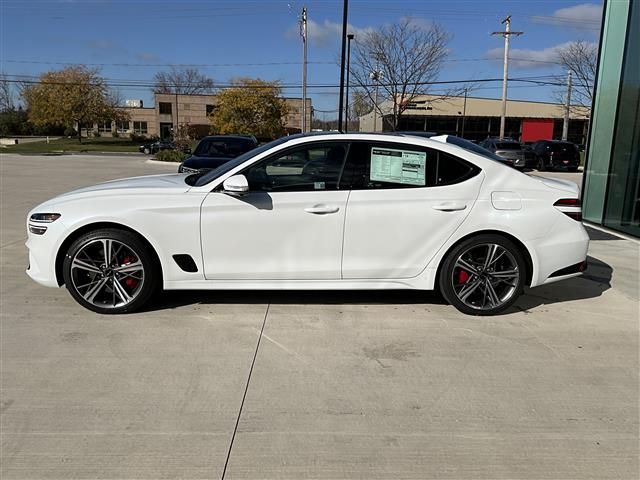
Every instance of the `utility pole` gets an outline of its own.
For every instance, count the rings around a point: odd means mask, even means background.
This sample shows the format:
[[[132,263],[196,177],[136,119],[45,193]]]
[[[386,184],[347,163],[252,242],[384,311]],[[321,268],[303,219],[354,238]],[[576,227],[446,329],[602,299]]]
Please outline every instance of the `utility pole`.
[[[382,73],[379,69],[378,65],[376,65],[376,69],[374,72],[370,72],[369,76],[375,83],[374,96],[373,119],[373,132],[375,133],[377,129],[377,120],[378,98],[378,87],[379,81],[382,77]]]
[[[344,130],[347,134],[349,127],[349,93],[350,71],[350,58],[351,42],[355,36],[354,34],[347,34],[348,41],[347,54],[346,90],[345,101],[346,106],[345,119],[346,117]]]
[[[468,89],[469,88],[465,87],[464,92],[464,98],[462,120],[461,137],[464,138],[464,134],[466,115],[466,107],[467,101]]]
[[[301,28],[300,33],[302,37],[303,47],[303,60],[302,83],[302,116],[301,129],[302,133],[307,133],[307,123],[306,102],[307,96],[306,92],[307,86],[307,7],[302,7],[301,24]]]
[[[565,108],[563,125],[562,138],[563,141],[567,141],[568,137],[568,132],[570,111],[572,88],[572,73],[570,69],[568,72],[566,101]]]
[[[502,107],[500,127],[500,140],[504,139],[506,112],[507,91],[508,71],[508,55],[510,39],[511,35],[521,36],[524,32],[513,32],[510,30],[511,16],[509,15],[500,23],[505,24],[505,30],[503,31],[493,32],[492,35],[501,35],[505,38],[504,49],[504,62],[503,75],[502,98]]]
[[[341,131],[343,123],[344,97],[345,68],[345,59],[347,38],[348,0],[344,0],[343,7],[343,20],[342,31],[341,54],[341,62],[340,81],[339,96],[338,119],[338,129]]]

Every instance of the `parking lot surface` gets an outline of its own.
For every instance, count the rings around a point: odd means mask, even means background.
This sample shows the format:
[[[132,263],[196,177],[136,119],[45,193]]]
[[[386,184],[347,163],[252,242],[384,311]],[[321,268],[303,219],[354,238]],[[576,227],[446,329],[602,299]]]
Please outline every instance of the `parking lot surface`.
[[[113,178],[174,171],[176,165],[150,164],[141,156],[0,156],[1,199],[0,223],[1,457],[1,479],[122,478],[361,479],[634,479],[638,478],[639,354],[638,244],[592,229],[589,269],[583,277],[530,290],[506,315],[486,318],[464,316],[429,292],[167,292],[149,312],[122,316],[101,316],[80,308],[65,291],[40,287],[26,277],[25,214],[36,204],[62,192]],[[579,175],[554,174],[579,180]]]

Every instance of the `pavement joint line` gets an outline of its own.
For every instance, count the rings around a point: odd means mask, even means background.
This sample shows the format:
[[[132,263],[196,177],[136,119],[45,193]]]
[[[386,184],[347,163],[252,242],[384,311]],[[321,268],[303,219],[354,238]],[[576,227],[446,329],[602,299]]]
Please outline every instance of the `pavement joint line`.
[[[221,480],[225,479],[227,468],[234,442],[242,412],[249,386],[256,360],[261,341],[263,335],[270,307],[270,303],[269,301],[265,312],[262,325],[254,353],[248,376],[244,391],[239,410],[230,442],[224,465],[223,471],[221,476]]]

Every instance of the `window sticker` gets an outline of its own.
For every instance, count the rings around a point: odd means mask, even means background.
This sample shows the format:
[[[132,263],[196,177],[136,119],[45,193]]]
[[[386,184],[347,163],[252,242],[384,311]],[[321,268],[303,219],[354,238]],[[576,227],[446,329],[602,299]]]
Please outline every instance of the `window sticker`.
[[[397,149],[372,147],[371,152],[370,180],[377,181],[405,184],[421,186],[425,186],[426,152],[421,152],[401,150]]]

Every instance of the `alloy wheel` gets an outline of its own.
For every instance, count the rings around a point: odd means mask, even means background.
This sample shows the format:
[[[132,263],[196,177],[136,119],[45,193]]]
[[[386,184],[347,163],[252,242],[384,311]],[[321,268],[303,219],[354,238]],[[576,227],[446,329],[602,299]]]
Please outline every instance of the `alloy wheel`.
[[[518,290],[520,275],[516,259],[507,249],[500,245],[493,243],[486,243],[472,246],[460,254],[455,262],[450,280],[456,297],[467,306],[473,309],[481,311],[499,308],[508,302]]]
[[[85,301],[97,307],[107,309],[123,307],[134,301],[141,292],[145,279],[145,269],[138,253],[130,246],[120,241],[109,238],[99,238],[91,241],[82,246],[75,254],[71,260],[71,278],[74,289]]]

